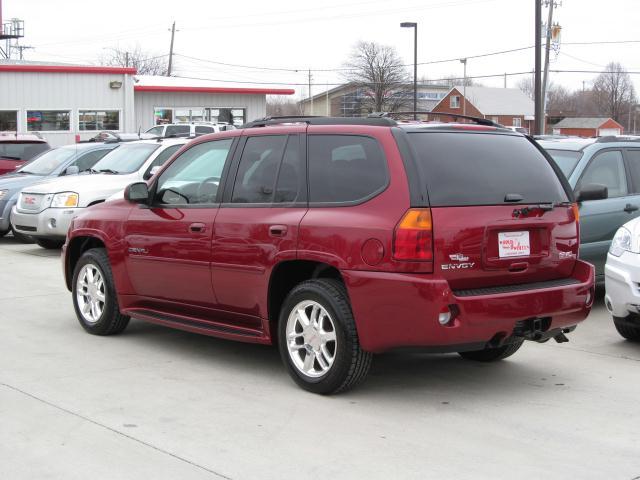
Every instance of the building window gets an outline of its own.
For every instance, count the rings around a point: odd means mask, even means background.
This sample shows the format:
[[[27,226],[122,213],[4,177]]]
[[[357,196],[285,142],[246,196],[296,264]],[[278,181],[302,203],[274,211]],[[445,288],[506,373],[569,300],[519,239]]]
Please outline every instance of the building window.
[[[460,96],[451,96],[450,99],[450,108],[460,108]]]
[[[161,125],[168,124],[173,122],[173,110],[164,108],[154,108],[154,125]]]
[[[82,131],[109,130],[113,130],[117,131],[120,130],[120,111],[98,110],[79,110],[79,130]]]
[[[70,131],[70,111],[66,110],[27,110],[27,131]]]
[[[18,112],[14,110],[4,110],[0,112],[0,131],[17,131],[17,118]]]
[[[493,116],[492,118],[491,116],[491,121],[498,124],[500,123],[499,121],[499,117],[497,116]]]
[[[520,117],[514,117],[513,120],[512,126],[515,127],[521,127],[522,125],[522,121]]]

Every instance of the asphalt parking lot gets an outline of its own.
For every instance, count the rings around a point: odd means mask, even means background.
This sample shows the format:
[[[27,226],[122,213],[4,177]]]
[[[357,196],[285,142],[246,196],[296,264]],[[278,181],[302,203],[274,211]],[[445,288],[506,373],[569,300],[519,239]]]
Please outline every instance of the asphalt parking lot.
[[[640,477],[640,345],[627,342],[616,334],[600,298],[588,320],[572,334],[570,344],[526,344],[513,358],[498,364],[476,364],[452,355],[389,354],[376,357],[368,381],[350,393],[326,398],[303,392],[289,379],[274,348],[218,340],[135,321],[121,336],[106,338],[87,335],[76,321],[69,294],[63,284],[58,251],[46,251],[34,245],[21,245],[8,236],[0,242],[0,479],[152,479],[429,478],[631,479]]]

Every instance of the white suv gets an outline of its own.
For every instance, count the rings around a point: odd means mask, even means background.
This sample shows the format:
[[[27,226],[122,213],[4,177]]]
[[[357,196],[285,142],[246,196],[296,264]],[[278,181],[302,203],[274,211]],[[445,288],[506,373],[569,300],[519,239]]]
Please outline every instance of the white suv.
[[[636,217],[619,228],[612,241],[605,266],[605,284],[606,288],[605,305],[612,315],[616,329],[625,339],[640,341],[640,217]]]
[[[105,200],[131,183],[147,179],[189,140],[185,139],[166,139],[164,140],[144,140],[124,144],[106,155],[86,174],[58,178],[27,187],[21,191],[17,203],[12,210],[11,222],[14,229],[20,233],[32,236],[41,247],[51,249],[61,247],[64,242],[71,220],[84,209]]]
[[[145,133],[154,135],[160,137],[182,136],[189,137],[193,137],[205,134],[216,133],[223,131],[232,130],[236,128],[232,125],[221,123],[197,122],[192,123],[181,123],[161,125],[156,126],[149,129]]]

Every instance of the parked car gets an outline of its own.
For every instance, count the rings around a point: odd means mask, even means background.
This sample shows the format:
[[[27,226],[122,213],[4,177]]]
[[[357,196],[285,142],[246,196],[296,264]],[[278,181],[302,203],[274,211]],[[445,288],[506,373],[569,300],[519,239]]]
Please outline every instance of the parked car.
[[[20,192],[17,204],[13,207],[11,220],[12,228],[19,233],[32,236],[41,247],[50,249],[59,248],[64,242],[71,219],[76,215],[91,206],[100,203],[113,194],[132,182],[150,178],[153,169],[160,166],[188,140],[184,139],[170,139],[168,140],[146,140],[121,144],[118,148],[104,156],[90,171],[93,175],[80,175],[72,177],[64,177],[27,187]]]
[[[39,154],[51,148],[45,140],[38,136],[33,134],[19,134],[8,132],[0,132],[0,175],[12,172]]]
[[[91,168],[106,154],[118,146],[118,144],[109,144],[94,143],[90,144],[77,144],[65,146],[49,150],[39,155],[27,164],[22,166],[14,173],[9,173],[0,177],[0,238],[12,230],[10,219],[13,206],[17,203],[19,193],[22,189],[47,180],[86,171]],[[20,241],[34,241],[29,237],[14,230],[13,235]]]
[[[193,137],[206,134],[215,133],[222,131],[234,130],[236,127],[232,125],[224,123],[198,122],[192,123],[180,123],[160,125],[148,129],[145,133],[154,135],[160,137],[167,137],[178,136]]]
[[[572,138],[549,141],[539,141],[540,145],[551,155],[565,175],[579,201],[580,215],[580,258],[595,265],[596,271],[596,278],[599,283],[604,282],[604,267],[611,241],[616,231],[624,224],[640,214],[640,140],[627,137],[603,137],[590,139]],[[607,191],[606,197],[600,191],[604,185]]]
[[[614,237],[609,250],[605,267],[605,284],[606,288],[605,301],[606,307],[613,317],[613,321],[617,330],[624,338],[634,341],[640,341],[640,291],[638,287],[640,283],[640,218],[635,218],[619,228]]]
[[[125,191],[125,198],[89,208],[72,220],[63,254],[65,277],[79,322],[90,334],[107,335],[124,331],[131,316],[179,329],[246,342],[277,343],[288,372],[301,387],[323,395],[345,390],[365,378],[374,353],[400,348],[418,348],[440,352],[458,352],[466,359],[486,362],[504,359],[517,351],[525,339],[542,342],[553,338],[560,343],[588,315],[593,301],[594,267],[578,259],[577,209],[570,188],[555,165],[531,139],[507,129],[479,124],[400,124],[388,118],[313,118],[252,121],[244,129],[205,136],[193,141],[148,182],[132,183]]]

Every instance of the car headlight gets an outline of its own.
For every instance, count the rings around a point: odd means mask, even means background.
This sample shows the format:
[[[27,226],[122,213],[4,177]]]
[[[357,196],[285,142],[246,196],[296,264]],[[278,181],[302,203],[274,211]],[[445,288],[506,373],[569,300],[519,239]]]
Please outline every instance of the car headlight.
[[[0,200],[1,200],[6,196],[9,191],[10,190],[4,189],[6,190],[0,190]]]
[[[625,251],[632,252],[632,236],[630,231],[624,227],[620,227],[617,231],[614,237],[610,246],[609,253],[617,257],[621,256]]]
[[[76,192],[63,192],[54,195],[51,202],[51,207],[53,208],[78,207],[79,196]]]

